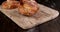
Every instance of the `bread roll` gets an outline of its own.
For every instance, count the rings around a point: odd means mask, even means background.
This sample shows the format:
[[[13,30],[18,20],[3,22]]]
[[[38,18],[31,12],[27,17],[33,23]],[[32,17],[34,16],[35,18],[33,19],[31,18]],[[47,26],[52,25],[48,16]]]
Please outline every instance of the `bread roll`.
[[[24,3],[20,5],[18,9],[19,10],[19,14],[20,13],[27,16],[31,16],[35,14],[39,9],[37,2],[34,0],[21,0],[22,3]]]
[[[10,1],[9,3],[6,1],[2,3],[2,8],[9,9],[13,9],[18,7],[19,4],[20,6],[20,2],[16,1]]]

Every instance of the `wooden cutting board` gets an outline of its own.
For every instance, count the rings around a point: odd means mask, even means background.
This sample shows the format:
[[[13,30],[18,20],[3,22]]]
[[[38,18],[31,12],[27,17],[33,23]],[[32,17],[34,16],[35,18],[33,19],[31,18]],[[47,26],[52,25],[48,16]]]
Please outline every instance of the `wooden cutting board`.
[[[38,4],[40,9],[39,10],[36,14],[30,17],[24,16],[19,13],[17,9],[9,9],[11,10],[7,9],[9,10],[5,9],[3,9],[0,5],[0,11],[6,15],[7,16],[19,26],[24,29],[32,28],[33,27],[39,24],[45,23],[46,22],[55,18],[59,15],[59,12],[55,10],[52,9],[40,4]]]

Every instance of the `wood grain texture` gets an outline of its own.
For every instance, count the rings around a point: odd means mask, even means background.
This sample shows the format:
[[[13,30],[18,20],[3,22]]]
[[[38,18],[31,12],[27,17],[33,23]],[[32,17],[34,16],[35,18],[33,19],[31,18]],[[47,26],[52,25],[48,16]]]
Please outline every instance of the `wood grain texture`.
[[[55,18],[59,15],[58,11],[52,9],[44,6],[40,4],[40,6],[39,4],[40,9],[36,14],[30,17],[27,17],[20,14],[19,13],[17,10],[17,9],[8,10],[0,8],[1,12],[2,12],[6,15],[12,20],[19,26],[23,28],[23,29],[27,29],[35,26],[39,24],[41,24]]]

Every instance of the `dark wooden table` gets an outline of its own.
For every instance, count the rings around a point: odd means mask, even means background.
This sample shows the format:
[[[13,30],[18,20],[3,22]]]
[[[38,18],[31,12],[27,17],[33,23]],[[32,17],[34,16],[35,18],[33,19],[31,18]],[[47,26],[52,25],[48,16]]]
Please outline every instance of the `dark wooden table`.
[[[40,25],[37,26],[31,29],[27,29],[25,30],[20,27],[16,24],[10,19],[5,15],[2,12],[0,12],[0,32],[60,32],[60,15],[56,18]],[[59,9],[60,6],[59,5],[57,5],[53,7],[50,4],[47,4],[47,2],[45,3],[45,2],[41,2],[41,4],[43,4],[57,10],[60,12],[60,9]],[[49,5],[50,5],[50,6]],[[59,6],[59,7],[58,6]]]

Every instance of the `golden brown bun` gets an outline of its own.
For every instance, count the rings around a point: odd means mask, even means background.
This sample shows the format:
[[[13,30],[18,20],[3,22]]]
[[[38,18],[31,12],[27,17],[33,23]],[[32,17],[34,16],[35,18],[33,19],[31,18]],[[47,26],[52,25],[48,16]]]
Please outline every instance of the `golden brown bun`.
[[[18,9],[20,14],[26,15],[27,16],[31,16],[35,14],[39,9],[38,4],[36,3],[30,2],[26,1],[28,2],[23,2],[23,5],[20,5]],[[33,4],[32,5],[32,3],[33,3]]]
[[[17,1],[11,1],[10,5],[7,1],[6,1],[2,3],[2,8],[8,9],[12,9],[16,8],[21,4]]]

